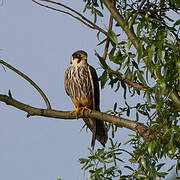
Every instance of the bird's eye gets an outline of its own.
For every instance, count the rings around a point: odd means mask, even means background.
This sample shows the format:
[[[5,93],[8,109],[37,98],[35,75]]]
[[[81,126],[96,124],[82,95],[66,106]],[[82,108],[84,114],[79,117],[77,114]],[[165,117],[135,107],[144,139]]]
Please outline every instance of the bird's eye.
[[[77,63],[80,63],[80,59],[78,59]]]

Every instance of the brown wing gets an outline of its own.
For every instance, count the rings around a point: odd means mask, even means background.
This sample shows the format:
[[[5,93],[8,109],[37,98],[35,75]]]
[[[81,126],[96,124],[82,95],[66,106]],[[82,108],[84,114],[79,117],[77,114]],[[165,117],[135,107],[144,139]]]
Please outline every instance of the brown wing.
[[[93,133],[91,145],[94,147],[95,141],[96,139],[104,146],[107,141],[108,136],[107,135],[106,128],[105,130],[104,122],[100,120],[96,119],[89,118],[85,118],[84,120],[89,128],[92,132]],[[98,77],[96,71],[92,66],[88,66],[89,75],[91,83],[92,90],[93,102],[93,109],[99,111],[100,111],[99,105],[100,103],[100,97],[99,88]],[[87,123],[88,122],[90,123]]]
[[[69,79],[68,78],[68,74],[70,70],[70,67],[66,69],[68,70],[65,71],[64,80],[64,84],[65,90],[68,96],[69,96],[69,88],[68,83]]]

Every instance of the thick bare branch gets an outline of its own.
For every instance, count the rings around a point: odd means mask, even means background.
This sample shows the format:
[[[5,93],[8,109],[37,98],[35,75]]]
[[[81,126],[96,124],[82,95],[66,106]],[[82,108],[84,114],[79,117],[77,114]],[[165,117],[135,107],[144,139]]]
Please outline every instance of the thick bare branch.
[[[77,15],[79,16],[76,16],[66,11],[65,11],[55,8],[42,4],[34,0],[31,0],[35,3],[43,7],[45,7],[59,12],[69,15],[74,18],[76,19],[88,27],[92,29],[97,30],[101,32],[105,35],[107,36],[108,34],[107,32],[95,24],[84,16],[77,11],[61,3],[53,1],[47,0],[39,0],[42,1],[47,2],[61,6],[76,14]]]
[[[92,110],[94,111],[88,112],[90,111],[85,111],[83,116],[82,116],[80,111],[78,115],[79,118],[86,117],[96,118],[107,122],[112,123],[120,127],[124,127],[134,131],[142,136],[146,141],[150,141],[156,139],[160,139],[161,137],[161,133],[157,132],[156,132],[152,129],[140,123],[130,120],[124,118],[118,117],[104,113],[96,111]],[[41,109],[33,107],[18,101],[11,97],[4,95],[0,94],[0,101],[12,106],[25,112],[27,112],[27,117],[34,116],[38,116],[49,117],[57,119],[74,119],[76,118],[75,114],[73,114],[68,111],[62,111],[47,109]]]
[[[50,103],[48,99],[44,93],[38,86],[35,82],[34,82],[26,75],[15,68],[9,64],[5,62],[2,60],[0,60],[0,64],[2,64],[10,69],[21,76],[23,78],[29,82],[40,94],[45,102],[46,103],[47,109],[51,109],[51,107]]]

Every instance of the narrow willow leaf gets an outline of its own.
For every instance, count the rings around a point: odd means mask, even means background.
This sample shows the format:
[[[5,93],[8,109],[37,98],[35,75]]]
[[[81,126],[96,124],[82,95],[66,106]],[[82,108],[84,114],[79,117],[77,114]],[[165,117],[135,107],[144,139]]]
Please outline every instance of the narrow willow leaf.
[[[105,61],[102,57],[98,56],[98,58],[104,70],[105,68],[105,71],[108,67],[108,66]]]
[[[138,64],[133,60],[132,62],[133,66],[137,69],[139,69],[138,66]]]
[[[143,48],[141,44],[140,45],[137,50],[138,54],[138,64],[143,56]]]
[[[104,71],[102,75],[101,75],[99,79],[100,79],[101,85],[101,89],[103,89],[108,79],[107,75],[107,71]]]
[[[99,30],[97,34],[97,38],[100,42],[100,36],[99,38],[100,34],[100,32]],[[97,46],[98,46],[98,45],[97,44]]]
[[[111,41],[114,42],[117,46],[118,44],[118,40],[116,35],[111,29],[108,33],[108,35]]]
[[[147,87],[147,85],[141,72],[139,71],[137,71],[137,73],[138,77],[141,82],[142,83],[144,84],[142,85],[146,85]]]
[[[146,162],[144,158],[145,157],[141,157],[141,163],[145,170],[146,168],[147,170]]]
[[[99,43],[96,45],[98,46],[106,42],[107,38],[106,38]]]
[[[174,23],[174,26],[176,26],[180,25],[180,19],[178,20]]]
[[[81,158],[79,160],[80,164],[83,164],[89,161],[89,159]]]
[[[124,166],[124,168],[126,168],[132,171],[134,171],[134,169],[129,166]]]
[[[126,99],[126,91],[127,91],[125,83],[122,81],[121,82],[121,86],[123,87],[124,91],[124,99]]]
[[[117,101],[114,105],[114,109],[113,107],[114,113],[116,111],[117,107]]]
[[[94,8],[95,12],[99,15],[97,16],[103,17],[103,15],[98,9]]]
[[[154,55],[155,49],[155,45],[154,44],[149,48],[148,53],[149,58],[151,61]]]

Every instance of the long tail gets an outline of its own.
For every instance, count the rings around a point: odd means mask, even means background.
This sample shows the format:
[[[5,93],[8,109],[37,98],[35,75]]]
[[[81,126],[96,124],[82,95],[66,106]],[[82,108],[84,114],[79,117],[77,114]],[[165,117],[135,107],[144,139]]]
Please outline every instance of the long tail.
[[[84,118],[83,120],[84,120],[87,126],[91,131],[93,133],[92,136],[91,146],[94,148],[95,142],[96,138],[104,147],[107,141],[108,137],[105,126],[104,127],[104,122],[100,120],[88,118]]]

